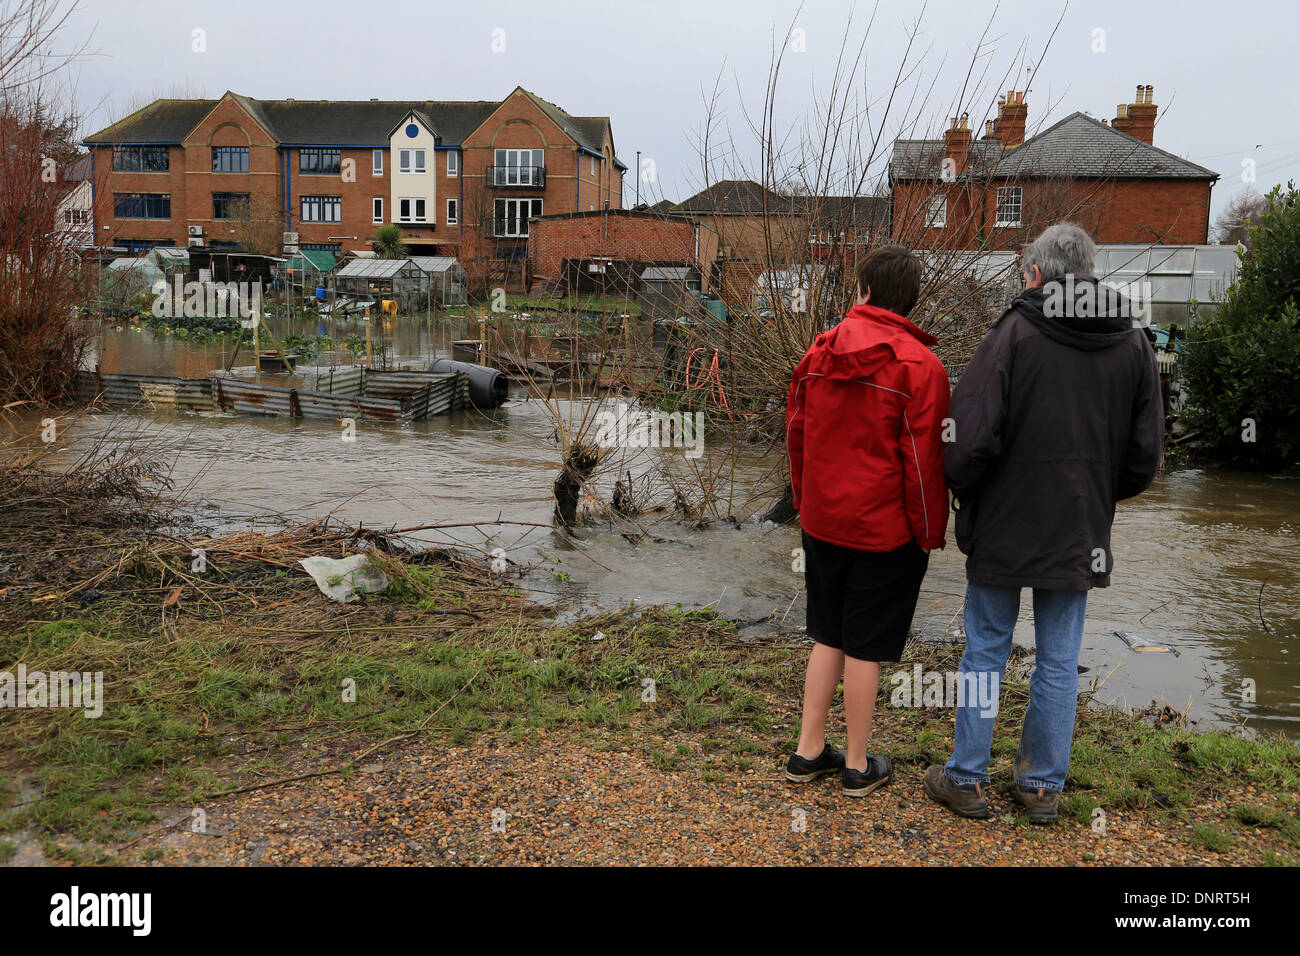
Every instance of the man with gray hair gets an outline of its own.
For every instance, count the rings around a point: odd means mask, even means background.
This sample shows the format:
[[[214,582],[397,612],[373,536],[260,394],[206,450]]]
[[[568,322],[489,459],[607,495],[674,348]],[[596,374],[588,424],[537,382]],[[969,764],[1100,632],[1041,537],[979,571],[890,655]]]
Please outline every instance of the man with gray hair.
[[[1088,233],[1072,223],[1049,227],[1023,250],[1024,291],[989,329],[951,396],[952,439],[945,448],[945,475],[955,499],[957,544],[966,556],[965,647],[958,678],[999,685],[1009,656],[1023,588],[1032,587],[1036,656],[1014,773],[1015,794],[1033,823],[1054,822],[1068,769],[1076,712],[1079,657],[1088,589],[1109,586],[1112,565],[1110,537],[1116,502],[1143,492],[1155,477],[1163,451],[1163,410],[1155,354],[1124,297],[1093,277],[1096,249]],[[995,717],[975,699],[957,706],[954,751],[946,765],[927,768],[923,787],[932,798],[964,817],[987,818],[991,813],[985,796]]]

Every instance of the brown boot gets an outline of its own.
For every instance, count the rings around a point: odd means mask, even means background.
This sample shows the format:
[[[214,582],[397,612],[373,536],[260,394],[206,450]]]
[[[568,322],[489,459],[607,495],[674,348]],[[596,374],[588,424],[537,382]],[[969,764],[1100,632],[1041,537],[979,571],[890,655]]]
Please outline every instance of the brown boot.
[[[1039,788],[1035,790],[1022,788],[1016,784],[1015,789],[1015,797],[1027,810],[1027,815],[1030,822],[1038,824],[1049,824],[1057,821],[1060,793]]]
[[[946,806],[956,814],[963,817],[975,819],[986,819],[991,815],[981,784],[959,785],[950,779],[941,765],[932,765],[927,769],[923,781],[923,789],[935,801]]]

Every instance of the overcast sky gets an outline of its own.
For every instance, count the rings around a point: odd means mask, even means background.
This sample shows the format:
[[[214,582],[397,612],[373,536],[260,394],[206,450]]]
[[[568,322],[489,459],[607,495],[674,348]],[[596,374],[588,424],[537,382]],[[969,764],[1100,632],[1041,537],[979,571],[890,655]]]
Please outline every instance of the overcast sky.
[[[704,125],[706,100],[719,83],[727,139],[747,164],[759,155],[743,113],[760,109],[774,47],[784,47],[777,127],[794,130],[830,81],[846,35],[851,57],[866,34],[867,60],[858,77],[877,122],[903,56],[909,28],[922,13],[922,4],[884,0],[879,4],[810,0],[802,6],[782,0],[624,0],[359,2],[355,0],[83,0],[63,43],[88,39],[94,54],[76,66],[76,89],[82,109],[95,108],[87,133],[160,95],[216,97],[228,89],[257,98],[499,100],[519,84],[576,115],[610,115],[619,158],[634,168],[637,150],[654,163],[655,183],[643,186],[643,197],[683,199],[702,185],[697,137]],[[965,85],[973,126],[991,110],[999,89],[1024,88],[1025,66],[1044,57],[1028,91],[1030,132],[1078,110],[1109,120],[1120,102],[1132,102],[1136,84],[1153,84],[1159,112],[1155,145],[1221,173],[1212,195],[1214,215],[1243,187],[1243,160],[1253,160],[1258,191],[1300,176],[1300,68],[1297,64],[1300,6],[1292,0],[1148,2],[1113,0],[1052,5],[1051,0],[1007,0],[998,7],[982,0],[933,0],[925,10],[908,63],[907,103],[894,105],[885,124],[887,141],[901,129],[912,135],[935,134]],[[628,175],[625,204],[633,202],[633,176]],[[204,52],[195,52],[195,30],[202,30]],[[981,52],[970,80],[966,78],[977,49]]]

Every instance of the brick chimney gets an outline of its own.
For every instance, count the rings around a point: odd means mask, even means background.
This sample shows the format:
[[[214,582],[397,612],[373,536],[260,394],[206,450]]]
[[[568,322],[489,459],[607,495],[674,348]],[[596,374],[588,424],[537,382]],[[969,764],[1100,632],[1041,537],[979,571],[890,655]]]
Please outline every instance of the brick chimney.
[[[1005,147],[1015,147],[1024,143],[1027,115],[1027,105],[1024,100],[1025,92],[1011,90],[1003,97],[999,97],[997,118],[992,123],[991,138],[986,132],[986,138],[998,139]]]
[[[1128,134],[1148,144],[1153,144],[1154,127],[1158,108],[1153,102],[1153,85],[1137,85],[1134,103],[1118,105],[1115,119],[1111,123],[1112,127]]]
[[[953,169],[955,174],[959,175],[965,172],[967,168],[972,138],[972,132],[969,127],[969,119],[968,114],[964,114],[959,118],[955,117],[951,119],[949,128],[944,132],[945,150],[945,158],[953,161]]]

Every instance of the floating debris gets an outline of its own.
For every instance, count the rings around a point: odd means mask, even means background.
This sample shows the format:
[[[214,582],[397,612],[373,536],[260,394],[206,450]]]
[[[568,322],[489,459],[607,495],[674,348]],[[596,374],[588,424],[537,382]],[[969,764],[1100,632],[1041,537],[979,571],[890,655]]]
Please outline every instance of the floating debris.
[[[1114,634],[1132,650],[1139,653],[1171,653],[1175,656],[1181,656],[1177,650],[1164,644],[1132,635],[1124,631],[1115,631]]]

